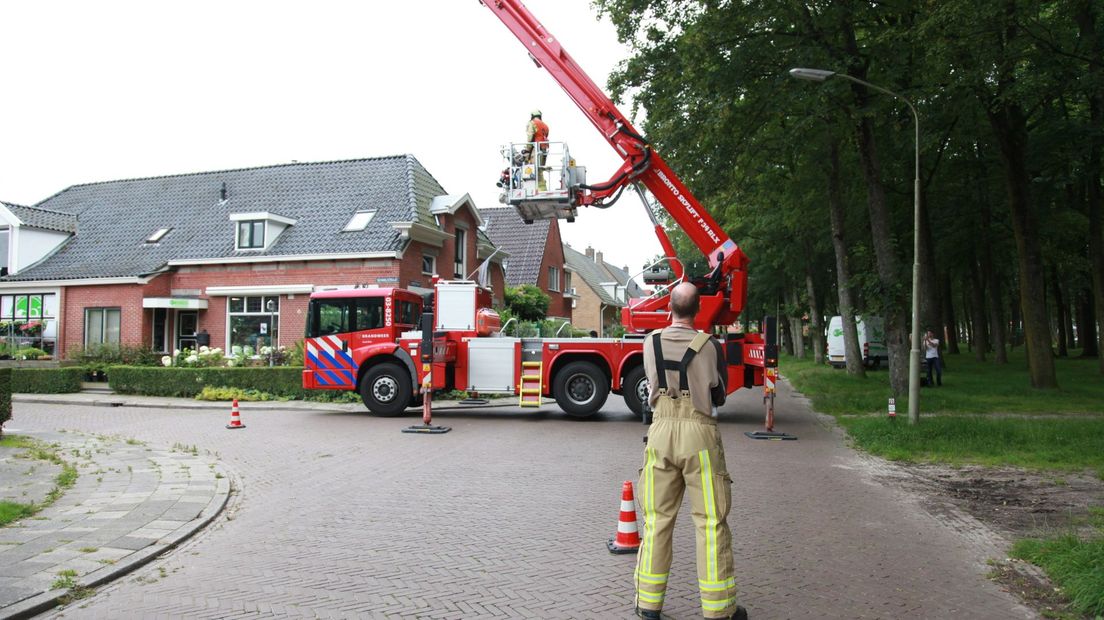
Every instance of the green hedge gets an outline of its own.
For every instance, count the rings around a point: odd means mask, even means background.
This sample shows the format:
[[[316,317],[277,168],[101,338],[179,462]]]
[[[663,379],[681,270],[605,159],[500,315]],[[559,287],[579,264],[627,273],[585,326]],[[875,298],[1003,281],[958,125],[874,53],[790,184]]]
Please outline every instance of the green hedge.
[[[302,388],[302,367],[213,367],[199,368],[112,366],[107,371],[110,386],[116,393],[154,396],[193,397],[201,392],[205,386],[250,389],[293,398],[303,398],[308,392]]]
[[[12,368],[0,368],[0,426],[11,417],[11,388]],[[2,429],[0,429],[0,434],[2,434]]]
[[[11,382],[12,391],[19,393],[37,393],[42,394],[73,393],[81,391],[81,385],[84,375],[84,369],[79,367],[67,367],[65,368],[13,368]]]

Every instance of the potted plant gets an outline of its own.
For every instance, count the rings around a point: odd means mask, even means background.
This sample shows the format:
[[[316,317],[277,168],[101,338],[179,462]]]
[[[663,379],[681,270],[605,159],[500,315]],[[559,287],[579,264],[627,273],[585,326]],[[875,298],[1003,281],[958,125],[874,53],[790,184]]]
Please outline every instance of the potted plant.
[[[42,321],[35,320],[20,325],[19,329],[22,335],[26,337],[37,337],[41,335],[45,326]]]

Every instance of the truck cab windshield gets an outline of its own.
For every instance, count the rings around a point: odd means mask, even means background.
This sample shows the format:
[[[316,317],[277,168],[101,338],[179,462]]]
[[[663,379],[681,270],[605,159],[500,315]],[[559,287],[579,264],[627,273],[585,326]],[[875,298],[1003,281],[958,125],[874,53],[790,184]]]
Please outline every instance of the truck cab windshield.
[[[307,337],[313,337],[384,328],[384,299],[380,297],[362,298],[334,298],[314,299],[310,301],[308,312]]]

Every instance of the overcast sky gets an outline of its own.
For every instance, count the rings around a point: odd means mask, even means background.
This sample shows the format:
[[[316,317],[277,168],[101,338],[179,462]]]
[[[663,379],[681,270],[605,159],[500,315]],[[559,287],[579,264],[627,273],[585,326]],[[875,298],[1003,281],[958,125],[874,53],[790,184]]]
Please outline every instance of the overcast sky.
[[[474,0],[338,1],[332,2],[236,1],[147,2],[0,2],[0,29],[5,59],[0,65],[0,200],[32,205],[71,185],[99,181],[288,163],[413,154],[451,194],[470,193],[479,208],[497,206],[501,144],[522,140],[530,109],[542,108],[552,139],[566,141],[592,183],[607,180],[622,161],[545,70],[536,68],[524,48],[491,11]],[[635,272],[660,249],[639,199],[628,197],[609,210],[584,210],[574,224],[560,223],[564,240],[581,251],[589,244],[605,252],[607,260]],[[526,5],[600,86],[626,53],[608,21],[599,22],[588,0],[527,0]]]

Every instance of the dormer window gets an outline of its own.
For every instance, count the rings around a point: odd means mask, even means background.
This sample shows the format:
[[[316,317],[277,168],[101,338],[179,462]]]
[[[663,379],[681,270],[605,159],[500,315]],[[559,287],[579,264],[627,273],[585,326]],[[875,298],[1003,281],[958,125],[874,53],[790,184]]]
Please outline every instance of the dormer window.
[[[235,250],[263,250],[272,246],[280,234],[287,228],[295,224],[295,220],[266,212],[243,213],[230,214],[229,219],[236,222]]]
[[[261,220],[238,221],[237,249],[259,249],[265,247],[265,222]]]
[[[363,231],[370,222],[375,214],[375,211],[357,211],[352,217],[343,230],[343,232],[348,232]]]
[[[160,228],[146,239],[145,243],[151,244],[158,243],[167,233],[171,231],[171,228]]]

